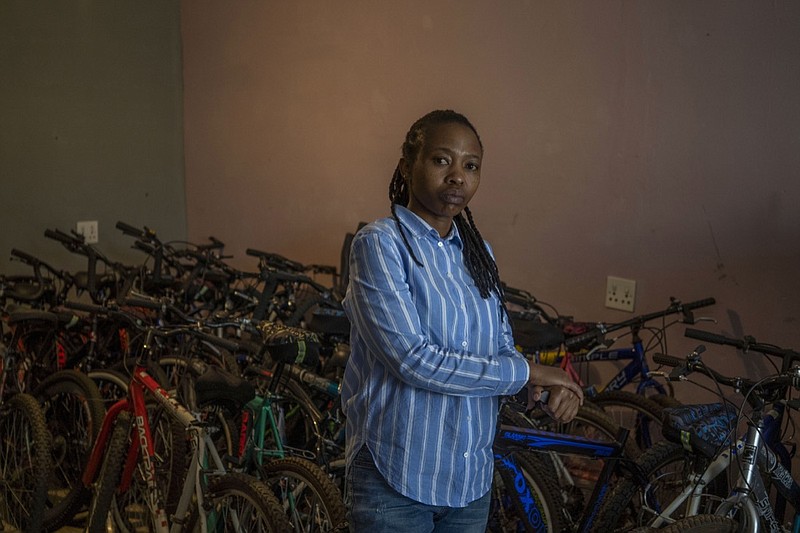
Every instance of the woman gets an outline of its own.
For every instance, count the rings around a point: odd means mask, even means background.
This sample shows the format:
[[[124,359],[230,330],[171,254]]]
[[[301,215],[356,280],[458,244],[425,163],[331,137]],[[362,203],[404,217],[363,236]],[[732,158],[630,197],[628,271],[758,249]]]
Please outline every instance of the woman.
[[[343,381],[342,398],[347,421],[347,505],[352,532],[477,532],[485,530],[493,470],[492,441],[494,437],[499,396],[515,394],[528,384],[536,397],[544,387],[550,390],[548,414],[561,421],[572,420],[583,400],[582,391],[560,368],[534,366],[515,350],[496,264],[467,207],[479,185],[483,148],[476,130],[463,115],[449,110],[431,112],[414,123],[408,133],[389,188],[392,216],[363,227],[353,239],[350,258],[350,279],[344,306],[351,323],[351,354]]]

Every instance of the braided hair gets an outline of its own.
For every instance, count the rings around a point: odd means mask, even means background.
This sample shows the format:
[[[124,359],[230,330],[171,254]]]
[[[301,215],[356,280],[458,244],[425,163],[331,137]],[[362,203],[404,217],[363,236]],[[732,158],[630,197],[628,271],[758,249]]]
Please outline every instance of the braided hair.
[[[463,242],[463,253],[465,264],[483,299],[489,298],[491,292],[495,293],[503,305],[505,298],[496,263],[490,254],[479,231],[476,226],[469,207],[465,207],[461,213],[453,218]],[[437,110],[429,113],[416,121],[411,127],[402,146],[402,154],[405,161],[414,162],[425,142],[426,136],[431,127],[453,123],[457,123],[468,127],[474,132],[482,151],[483,147],[477,131],[465,116],[451,110]],[[414,253],[396,213],[396,205],[407,206],[410,200],[408,186],[398,163],[389,186],[389,197],[391,204],[391,213],[397,224],[402,238],[414,262],[420,267],[424,266]]]

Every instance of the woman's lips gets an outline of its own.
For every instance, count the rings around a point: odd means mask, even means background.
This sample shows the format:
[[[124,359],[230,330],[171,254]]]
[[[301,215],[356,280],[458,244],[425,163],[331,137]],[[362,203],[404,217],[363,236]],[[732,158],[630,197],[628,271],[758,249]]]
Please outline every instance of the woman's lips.
[[[460,204],[464,203],[465,198],[464,194],[459,191],[453,191],[451,190],[443,192],[440,196],[440,199],[446,203],[456,204]]]

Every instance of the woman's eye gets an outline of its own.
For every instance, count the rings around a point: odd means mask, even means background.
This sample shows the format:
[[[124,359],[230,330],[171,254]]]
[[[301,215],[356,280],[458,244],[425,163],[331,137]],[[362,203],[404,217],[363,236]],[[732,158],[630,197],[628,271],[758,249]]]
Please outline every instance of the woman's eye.
[[[476,163],[467,163],[466,167],[467,169],[472,171],[476,171],[480,168],[478,164]]]
[[[445,165],[449,164],[449,162],[447,158],[443,157],[434,157],[434,162],[438,164]]]

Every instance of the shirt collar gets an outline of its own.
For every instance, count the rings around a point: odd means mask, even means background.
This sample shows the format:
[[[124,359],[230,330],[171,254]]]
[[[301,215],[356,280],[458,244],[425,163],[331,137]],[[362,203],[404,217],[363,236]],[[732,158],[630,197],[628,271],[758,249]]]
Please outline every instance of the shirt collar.
[[[442,238],[434,228],[424,220],[404,206],[396,205],[395,211],[401,223],[409,230],[410,234],[416,238],[420,238],[428,236],[439,241],[450,241],[457,246],[462,247],[462,242],[458,230],[457,225],[453,223],[450,231],[446,237]]]

